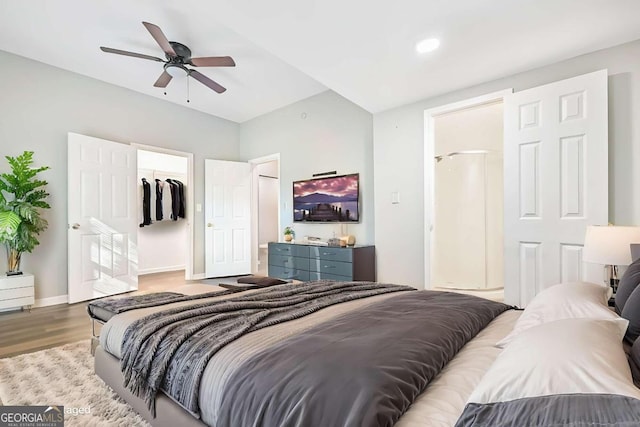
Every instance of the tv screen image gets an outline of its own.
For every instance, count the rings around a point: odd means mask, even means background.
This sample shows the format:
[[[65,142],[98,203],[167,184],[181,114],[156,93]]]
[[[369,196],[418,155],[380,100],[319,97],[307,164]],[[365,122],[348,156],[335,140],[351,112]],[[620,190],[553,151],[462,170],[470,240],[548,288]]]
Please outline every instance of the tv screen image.
[[[359,173],[346,175],[297,181],[293,182],[293,198],[294,222],[359,222]]]

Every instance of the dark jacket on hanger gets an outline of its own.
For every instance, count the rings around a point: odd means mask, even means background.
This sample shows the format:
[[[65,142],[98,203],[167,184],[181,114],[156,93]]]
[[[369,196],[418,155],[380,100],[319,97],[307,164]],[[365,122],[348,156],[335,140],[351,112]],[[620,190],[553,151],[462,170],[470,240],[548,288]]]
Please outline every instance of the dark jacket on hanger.
[[[142,178],[143,194],[143,222],[140,226],[150,225],[151,223],[150,199],[151,195],[151,188],[149,182],[147,182],[146,178]]]
[[[175,180],[172,181],[179,185],[179,208],[178,217],[183,218],[185,218],[185,208],[186,202],[184,190],[184,185],[181,181]]]
[[[165,179],[170,184],[171,192],[172,205],[171,220],[177,221],[179,213],[180,205],[179,185],[175,181],[171,179]]]
[[[156,198],[155,202],[156,210],[156,220],[160,222],[163,218],[162,199],[163,201],[163,184],[161,180],[159,179],[155,179],[156,185]]]

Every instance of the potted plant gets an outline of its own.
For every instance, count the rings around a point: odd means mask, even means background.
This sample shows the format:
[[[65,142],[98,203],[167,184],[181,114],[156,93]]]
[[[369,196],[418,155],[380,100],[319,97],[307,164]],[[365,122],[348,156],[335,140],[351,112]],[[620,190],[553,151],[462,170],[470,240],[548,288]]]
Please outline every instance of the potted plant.
[[[8,266],[7,275],[21,274],[20,267],[21,255],[25,252],[31,252],[39,243],[37,236],[48,227],[48,222],[41,216],[41,210],[51,208],[45,200],[49,195],[44,188],[48,182],[35,178],[38,173],[48,170],[48,166],[36,168],[32,167],[34,152],[26,151],[17,157],[5,156],[11,168],[11,173],[0,173],[0,243],[4,244],[7,252]]]
[[[295,239],[295,232],[292,227],[288,226],[284,228],[284,238],[286,242],[289,242],[293,240],[294,237]]]

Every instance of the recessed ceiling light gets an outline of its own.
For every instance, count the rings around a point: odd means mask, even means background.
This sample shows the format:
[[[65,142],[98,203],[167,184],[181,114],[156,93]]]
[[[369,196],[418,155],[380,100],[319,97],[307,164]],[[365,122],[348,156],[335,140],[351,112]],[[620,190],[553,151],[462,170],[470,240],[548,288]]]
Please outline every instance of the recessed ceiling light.
[[[431,38],[420,41],[416,45],[416,51],[419,53],[425,53],[433,51],[439,47],[440,43],[439,39],[435,38]]]

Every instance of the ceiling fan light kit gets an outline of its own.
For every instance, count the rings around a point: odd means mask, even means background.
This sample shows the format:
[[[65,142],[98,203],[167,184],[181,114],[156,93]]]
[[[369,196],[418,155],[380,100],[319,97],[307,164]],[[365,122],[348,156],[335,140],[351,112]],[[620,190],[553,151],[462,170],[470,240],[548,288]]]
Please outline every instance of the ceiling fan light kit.
[[[165,54],[166,60],[148,55],[106,47],[99,47],[103,52],[139,58],[163,63],[164,70],[154,84],[155,87],[166,88],[171,81],[173,77],[181,76],[185,74],[218,93],[226,92],[226,88],[198,71],[187,67],[187,65],[195,67],[232,67],[236,65],[234,60],[230,56],[214,57],[200,57],[192,58],[191,50],[185,45],[181,43],[168,40],[162,31],[157,25],[147,22],[143,22],[144,25],[161,48]]]

